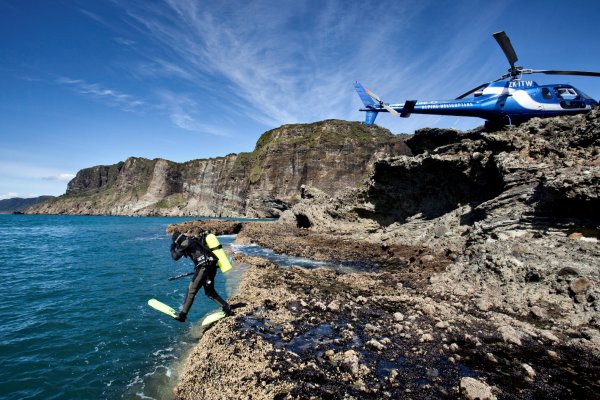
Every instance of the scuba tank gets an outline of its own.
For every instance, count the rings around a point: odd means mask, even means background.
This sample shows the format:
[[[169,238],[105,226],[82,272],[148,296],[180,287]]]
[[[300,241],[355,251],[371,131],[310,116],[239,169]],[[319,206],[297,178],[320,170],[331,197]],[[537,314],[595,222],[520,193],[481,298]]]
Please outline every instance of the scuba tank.
[[[217,257],[218,261],[218,265],[222,272],[226,272],[232,268],[232,266],[222,247],[217,238],[214,234],[210,233],[205,236],[205,242],[211,252]]]

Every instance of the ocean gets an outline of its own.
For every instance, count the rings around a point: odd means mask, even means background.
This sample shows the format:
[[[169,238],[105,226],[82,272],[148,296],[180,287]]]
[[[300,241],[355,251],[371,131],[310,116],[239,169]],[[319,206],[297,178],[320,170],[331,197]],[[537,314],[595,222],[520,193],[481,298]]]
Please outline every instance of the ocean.
[[[170,238],[165,232],[167,225],[192,218],[11,215],[0,215],[0,399],[170,399],[176,381],[178,365],[198,339],[196,323],[206,314],[218,308],[201,291],[196,298],[187,322],[182,324],[146,306],[149,298],[156,298],[178,309],[183,300],[190,277],[170,282],[169,277],[192,271],[192,264],[187,258],[174,262],[169,254]],[[236,266],[227,274],[217,273],[216,289],[224,297],[229,297],[236,288],[243,273],[244,266]],[[228,253],[234,236],[218,237]]]

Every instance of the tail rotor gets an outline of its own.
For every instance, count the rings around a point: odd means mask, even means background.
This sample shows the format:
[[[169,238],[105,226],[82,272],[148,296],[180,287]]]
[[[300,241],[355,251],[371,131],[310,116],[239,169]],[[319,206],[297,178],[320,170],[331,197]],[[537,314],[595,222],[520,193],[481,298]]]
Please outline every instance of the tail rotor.
[[[378,102],[380,107],[384,108],[386,110],[391,114],[394,116],[398,116],[399,114],[397,111],[385,103],[374,93],[370,90],[365,88],[365,92],[372,98],[377,102]]]

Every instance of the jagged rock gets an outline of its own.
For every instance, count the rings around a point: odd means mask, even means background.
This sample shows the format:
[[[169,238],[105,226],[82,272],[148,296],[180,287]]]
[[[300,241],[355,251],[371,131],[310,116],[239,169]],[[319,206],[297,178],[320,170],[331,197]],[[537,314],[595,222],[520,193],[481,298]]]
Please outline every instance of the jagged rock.
[[[573,294],[576,295],[583,293],[587,291],[592,287],[592,283],[589,279],[584,277],[580,277],[572,281],[569,286]]]
[[[527,380],[532,380],[535,378],[536,374],[533,368],[528,364],[525,363],[521,365],[524,371],[525,376]]]
[[[505,325],[506,326],[501,326],[498,330],[502,338],[505,342],[514,344],[519,346],[523,345],[522,344],[521,338],[519,334],[513,327]]]
[[[336,312],[340,310],[340,305],[338,302],[334,301],[333,301],[327,305],[327,309],[331,311]]]
[[[364,328],[364,329],[366,332],[375,333],[380,331],[381,329],[373,324],[367,323]]]
[[[530,315],[537,319],[545,319],[547,316],[547,312],[542,308],[538,306],[532,306],[530,310]]]
[[[342,368],[348,371],[354,376],[358,376],[360,372],[360,368],[358,354],[355,350],[349,350],[343,353],[343,357],[341,363]]]
[[[421,336],[420,341],[423,342],[430,342],[434,340],[434,336],[429,333],[425,333]]]
[[[466,400],[496,400],[497,398],[492,392],[490,387],[486,384],[478,380],[468,377],[464,377],[466,378],[461,378],[460,385],[460,390],[462,397]]]
[[[446,321],[441,321],[435,324],[436,328],[443,329],[448,329],[449,327],[449,323]]]
[[[216,235],[225,235],[238,234],[242,228],[242,223],[237,221],[215,220],[196,220],[177,224],[169,225],[166,230],[166,234],[171,234],[176,231],[189,235],[197,235],[204,231],[209,231]]]
[[[399,312],[395,312],[393,315],[394,320],[398,321],[402,321],[404,320],[404,316],[403,314]]]
[[[372,339],[366,343],[367,345],[372,347],[378,350],[382,350],[385,349],[386,346],[377,340],[376,339]]]

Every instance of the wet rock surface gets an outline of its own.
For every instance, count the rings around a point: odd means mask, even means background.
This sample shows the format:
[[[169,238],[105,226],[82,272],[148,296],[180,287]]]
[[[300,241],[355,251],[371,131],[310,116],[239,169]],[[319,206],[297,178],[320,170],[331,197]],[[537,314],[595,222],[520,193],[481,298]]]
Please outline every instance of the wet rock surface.
[[[225,319],[206,332],[187,361],[176,394],[178,398],[327,399],[399,398],[414,399],[466,398],[514,399],[557,398],[600,398],[600,320],[598,315],[600,290],[599,245],[600,126],[598,110],[588,115],[531,121],[518,127],[492,133],[430,132],[424,129],[411,147],[419,155],[377,161],[365,188],[348,190],[333,198],[316,193],[285,212],[277,223],[246,223],[235,240],[239,243],[256,243],[282,253],[321,260],[352,263],[354,270],[346,274],[334,269],[282,268],[265,259],[236,254],[236,261],[250,266],[232,302],[240,304],[234,317]]]
[[[426,399],[455,398],[487,390],[498,398],[511,399],[534,398],[594,398],[600,388],[596,379],[600,366],[594,357],[582,349],[571,348],[551,334],[545,335],[544,330],[504,316],[497,321],[456,299],[430,297],[420,289],[407,288],[393,272],[361,272],[342,274],[328,269],[280,268],[268,261],[237,255],[237,261],[252,264],[232,303],[240,305],[233,317],[224,320],[206,332],[189,360],[177,389],[178,398],[251,398],[255,399],[314,398],[403,398]],[[470,384],[465,386],[463,378],[471,378]]]

